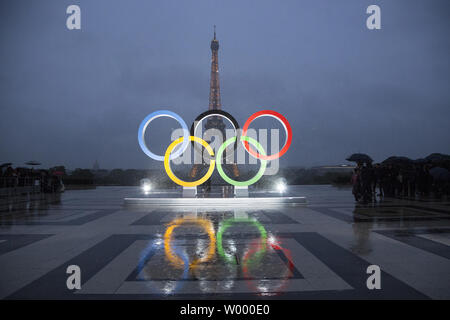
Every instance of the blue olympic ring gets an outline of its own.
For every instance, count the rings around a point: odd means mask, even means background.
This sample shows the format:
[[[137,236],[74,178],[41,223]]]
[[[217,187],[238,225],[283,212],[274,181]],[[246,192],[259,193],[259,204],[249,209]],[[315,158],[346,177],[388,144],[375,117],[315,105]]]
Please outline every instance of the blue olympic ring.
[[[182,128],[184,138],[181,147],[170,156],[169,159],[172,160],[180,156],[187,148],[189,144],[189,138],[190,134],[187,126],[184,120],[177,114],[171,111],[165,110],[160,110],[152,113],[147,116],[141,123],[139,127],[138,134],[138,138],[139,144],[142,150],[146,155],[155,160],[160,161],[164,161],[164,156],[158,155],[150,151],[145,142],[145,133],[146,129],[150,122],[159,117],[168,117],[174,119],[179,122]]]

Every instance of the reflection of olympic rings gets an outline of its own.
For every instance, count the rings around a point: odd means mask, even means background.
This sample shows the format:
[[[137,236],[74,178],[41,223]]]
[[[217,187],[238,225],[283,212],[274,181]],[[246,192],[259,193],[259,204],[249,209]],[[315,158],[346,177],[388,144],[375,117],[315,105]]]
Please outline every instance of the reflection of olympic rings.
[[[149,243],[147,247],[142,251],[141,256],[138,263],[137,272],[137,276],[143,271],[146,264],[153,256],[156,252],[158,250],[161,248],[162,244],[161,240],[157,240]],[[189,265],[189,261],[186,253],[176,247],[174,250],[178,256],[181,256],[181,261],[183,265],[183,273],[180,279],[176,281],[176,285],[174,289],[169,293],[175,293],[180,289],[184,282],[188,277]]]
[[[294,268],[294,265],[292,260],[292,256],[290,250],[287,249],[282,247],[279,244],[273,243],[269,245],[275,250],[281,251],[287,259],[288,266],[289,272],[289,277],[292,276]]]
[[[238,121],[237,123],[236,119],[232,115],[225,111],[221,110],[209,110],[200,114],[194,121],[191,126],[190,133],[191,136],[195,136],[195,133],[198,127],[205,119],[210,117],[217,116],[227,119],[232,125],[236,134],[236,137],[238,137],[240,133]],[[199,153],[202,158],[203,156],[203,150],[197,146],[198,145],[193,144],[195,152]],[[229,158],[235,154],[227,151],[226,158]],[[236,150],[238,143],[234,143],[234,150]],[[208,159],[212,161],[212,158]]]
[[[242,136],[246,136],[248,128],[251,122],[256,119],[260,117],[267,116],[273,117],[279,121],[280,121],[284,128],[286,132],[286,138],[285,143],[282,149],[277,153],[268,156],[259,154],[252,149],[249,145],[248,141],[242,141],[246,150],[253,156],[260,159],[269,160],[273,160],[278,158],[285,154],[289,148],[292,140],[292,130],[289,123],[285,117],[279,113],[271,110],[263,110],[253,114],[249,117],[244,125],[242,132]]]
[[[194,219],[187,219],[180,218],[173,220],[166,230],[164,237],[164,247],[166,256],[170,261],[176,265],[181,265],[181,260],[177,254],[173,251],[171,247],[172,235],[174,229],[184,224],[188,223],[197,224],[204,229],[207,233],[210,239],[210,244],[206,256],[198,258],[189,264],[189,268],[195,268],[198,264],[203,263],[209,260],[214,256],[216,245],[216,241],[213,224],[210,220],[200,218]]]
[[[184,120],[177,114],[171,111],[165,110],[161,110],[152,113],[147,116],[141,123],[139,127],[138,134],[138,138],[139,144],[142,150],[146,155],[155,160],[160,161],[164,161],[164,156],[157,155],[150,151],[145,142],[145,133],[146,129],[150,122],[157,118],[162,117],[167,117],[172,118],[179,122],[183,130],[184,141],[180,149],[179,149],[171,156],[170,161],[178,157],[187,149],[189,142],[189,132],[186,124]]]
[[[219,255],[226,261],[230,263],[236,263],[236,260],[229,255],[224,252],[223,244],[222,243],[223,239],[222,238],[225,231],[230,227],[236,223],[247,223],[251,224],[257,228],[260,234],[260,240],[262,247],[258,254],[255,258],[260,258],[264,253],[266,249],[267,233],[265,229],[258,221],[254,219],[244,218],[233,218],[223,221],[217,232],[217,250]]]
[[[261,165],[259,170],[256,175],[252,178],[246,181],[237,181],[232,179],[227,176],[223,170],[222,165],[222,154],[227,146],[232,143],[238,139],[236,137],[232,137],[223,143],[220,147],[217,152],[217,168],[220,175],[225,181],[232,185],[237,186],[248,186],[253,184],[259,180],[264,174],[267,165],[267,161],[261,158]],[[265,155],[264,148],[260,145],[258,141],[252,138],[246,136],[242,136],[241,139],[243,141],[247,141],[256,146],[258,150],[261,154]]]
[[[181,142],[186,138],[181,137],[171,143],[167,149],[165,154],[164,161],[164,166],[166,170],[167,174],[171,180],[180,185],[186,187],[194,187],[201,184],[207,180],[212,175],[216,161],[212,160],[210,162],[209,168],[206,174],[201,178],[195,181],[191,182],[184,181],[176,177],[173,173],[170,167],[170,155],[173,149]],[[213,156],[214,152],[207,142],[202,139],[190,135],[189,140],[197,142],[204,146],[209,153],[209,154]]]
[[[153,159],[160,161],[164,161],[164,165],[166,172],[170,179],[179,185],[186,187],[195,187],[205,182],[211,177],[216,161],[219,173],[225,181],[235,186],[248,186],[259,180],[264,174],[267,160],[273,160],[278,158],[285,154],[291,145],[292,137],[292,130],[290,124],[284,116],[277,112],[270,110],[263,110],[255,113],[247,119],[243,128],[242,136],[239,135],[239,126],[237,122],[229,113],[219,110],[212,110],[205,112],[198,116],[191,127],[191,135],[189,135],[186,124],[182,118],[173,112],[164,110],[160,110],[149,114],[141,123],[138,132],[138,138],[139,144],[144,153]],[[205,141],[199,138],[195,137],[195,130],[201,121],[210,116],[219,116],[228,119],[232,124],[236,132],[236,136],[225,141],[219,148],[216,156],[216,160],[211,159],[209,168],[206,174],[201,179],[191,182],[181,180],[174,175],[170,167],[170,161],[179,156],[185,151],[188,146],[190,141],[199,143],[207,150],[210,157],[214,157],[214,153],[210,145]],[[239,140],[243,143],[244,147],[252,156],[261,160],[261,166],[256,176],[247,181],[236,181],[229,178],[221,168],[223,152],[233,141],[235,150]],[[286,132],[286,139],[283,148],[277,153],[270,155],[266,155],[263,147],[255,140],[246,136],[249,126],[253,120],[265,116],[273,117],[281,122]],[[151,152],[145,143],[145,132],[149,123],[159,117],[169,117],[175,119],[180,123],[183,130],[183,137],[179,138],[171,143],[167,149],[164,156],[157,155]],[[172,154],[175,147],[181,143],[181,147]],[[250,143],[254,145],[258,151],[254,151],[250,145]],[[193,148],[198,152],[195,143]]]
[[[255,280],[249,273],[249,265],[252,265],[252,260],[248,257],[259,252],[259,247],[256,247],[246,252],[243,258],[243,273],[246,280],[247,284],[252,290],[261,292],[261,294],[267,294],[276,295],[280,294],[287,285],[287,280],[292,277],[293,273],[294,267],[291,254],[289,250],[280,246],[278,243],[269,243],[269,245],[273,250],[282,252],[282,253],[287,260],[287,269],[283,276],[280,277],[281,281],[281,284],[275,287],[267,288],[262,289],[255,286],[250,280]]]

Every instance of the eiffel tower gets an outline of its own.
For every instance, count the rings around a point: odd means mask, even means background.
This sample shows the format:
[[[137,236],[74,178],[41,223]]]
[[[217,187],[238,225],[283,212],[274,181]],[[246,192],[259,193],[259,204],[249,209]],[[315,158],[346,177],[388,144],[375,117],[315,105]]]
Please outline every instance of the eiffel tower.
[[[212,58],[210,83],[209,104],[209,110],[221,110],[221,101],[220,90],[219,71],[218,58],[219,42],[216,38],[216,31],[214,25],[214,37],[211,43]],[[213,116],[207,118],[205,129],[206,130],[214,128],[219,130],[222,134],[223,139],[225,139],[225,125],[222,118]],[[225,164],[225,158],[223,158],[223,167],[227,174],[234,179],[240,176],[239,170],[236,164]],[[205,171],[209,165],[202,160],[202,164],[194,164],[190,172],[190,177],[194,179]],[[211,189],[211,178],[204,183],[206,189]]]

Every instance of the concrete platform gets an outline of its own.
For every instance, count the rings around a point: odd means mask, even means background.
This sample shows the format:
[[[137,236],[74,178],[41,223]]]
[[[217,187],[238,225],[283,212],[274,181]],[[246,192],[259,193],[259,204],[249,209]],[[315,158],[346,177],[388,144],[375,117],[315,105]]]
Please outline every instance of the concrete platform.
[[[302,204],[306,204],[306,197],[261,197],[257,198],[253,197],[247,198],[124,198],[124,205],[147,205],[170,206],[209,206],[207,207],[216,206],[224,207],[247,206],[256,206],[279,205],[294,204],[292,205]]]
[[[124,205],[131,206],[151,206],[155,205],[160,206],[205,206],[210,207],[214,206],[227,207],[234,207],[238,206],[245,207],[253,206],[251,207],[286,205],[302,205],[307,204],[306,197],[297,195],[291,192],[286,192],[282,193],[271,191],[251,190],[247,192],[247,196],[240,196],[219,187],[216,187],[207,192],[201,192],[194,194],[188,194],[183,190],[162,190],[146,193],[142,192],[134,196],[124,198]]]

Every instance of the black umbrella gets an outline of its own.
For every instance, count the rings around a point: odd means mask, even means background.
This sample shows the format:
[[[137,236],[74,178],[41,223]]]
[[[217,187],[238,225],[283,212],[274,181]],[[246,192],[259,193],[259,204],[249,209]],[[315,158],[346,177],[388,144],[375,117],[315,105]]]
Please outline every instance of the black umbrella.
[[[428,163],[428,160],[423,158],[420,158],[412,161],[415,163],[418,164],[424,164]]]
[[[0,168],[12,165],[12,163],[4,163],[0,165]]]
[[[435,167],[431,169],[430,168],[429,172],[432,177],[437,181],[450,181],[450,171],[444,168],[439,167]]]
[[[41,163],[36,161],[29,161],[25,163],[25,164],[33,166],[41,165]]]
[[[406,157],[400,156],[392,156],[386,159],[381,163],[385,164],[409,164],[413,162],[412,160]]]
[[[346,159],[347,161],[356,162],[372,163],[373,161],[371,157],[366,154],[360,153],[356,153],[354,154],[353,154],[347,158]]]
[[[425,158],[425,159],[431,162],[435,162],[450,161],[450,155],[443,154],[439,153],[433,153],[429,155]]]

